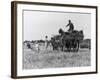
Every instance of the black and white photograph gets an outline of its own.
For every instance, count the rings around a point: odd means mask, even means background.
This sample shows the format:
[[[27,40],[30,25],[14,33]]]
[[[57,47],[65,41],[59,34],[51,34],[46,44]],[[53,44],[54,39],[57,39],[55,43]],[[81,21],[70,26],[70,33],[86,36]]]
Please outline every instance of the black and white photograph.
[[[76,67],[87,66],[91,66],[91,14],[87,13],[64,12],[60,12],[42,11],[35,11],[23,10],[23,31],[23,69],[30,69],[45,68],[70,67]]]
[[[51,4],[48,3],[48,6],[45,2],[44,4],[40,3],[24,3],[20,2],[18,3],[20,4],[16,3],[17,7],[16,11],[17,18],[16,22],[17,32],[17,58],[17,64],[16,62],[17,69],[16,74],[17,72],[17,76],[38,76],[47,75],[68,74],[72,74],[79,73],[77,74],[86,73],[96,73],[97,67],[96,69],[97,64],[96,60],[97,56],[97,44],[96,40],[97,38],[96,36],[97,22],[96,16],[97,18],[96,11],[96,6],[89,6],[69,5]]]

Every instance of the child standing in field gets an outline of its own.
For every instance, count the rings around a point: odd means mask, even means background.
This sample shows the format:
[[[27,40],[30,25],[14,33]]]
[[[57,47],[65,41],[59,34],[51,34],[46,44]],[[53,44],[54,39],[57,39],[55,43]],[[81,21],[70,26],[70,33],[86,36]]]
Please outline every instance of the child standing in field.
[[[39,42],[37,41],[36,40],[35,47],[38,52],[40,51],[40,49]]]
[[[45,36],[45,50],[47,50],[48,46],[48,36]]]

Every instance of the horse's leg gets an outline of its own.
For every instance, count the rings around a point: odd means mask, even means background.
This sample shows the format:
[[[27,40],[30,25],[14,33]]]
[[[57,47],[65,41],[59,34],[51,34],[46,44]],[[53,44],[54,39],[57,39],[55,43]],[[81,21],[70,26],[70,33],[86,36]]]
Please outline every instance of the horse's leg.
[[[52,46],[53,48],[53,52],[55,50],[54,46]]]
[[[63,50],[63,45],[62,47],[62,52]]]
[[[75,51],[77,52],[79,48],[79,41],[77,39],[75,42]]]
[[[69,39],[69,53],[71,51],[72,43],[71,39],[70,41]]]
[[[79,49],[79,40],[77,41],[78,45],[77,52]]]
[[[73,50],[75,53],[76,49],[77,44],[75,39],[73,42]]]
[[[60,51],[63,51],[62,46],[60,46]]]

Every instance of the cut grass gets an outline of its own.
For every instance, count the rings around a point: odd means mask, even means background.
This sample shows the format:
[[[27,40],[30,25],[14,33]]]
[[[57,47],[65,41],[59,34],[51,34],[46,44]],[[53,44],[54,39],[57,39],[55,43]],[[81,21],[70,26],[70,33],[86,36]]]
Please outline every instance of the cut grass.
[[[41,49],[42,50],[38,52],[33,50],[28,49],[24,49],[23,54],[23,69],[36,69],[49,68],[53,68],[68,67],[75,67],[90,66],[91,64],[91,57],[90,50],[86,49],[82,49],[77,52],[68,52],[56,51],[52,51],[51,47],[50,49],[49,47],[46,51],[42,45]]]

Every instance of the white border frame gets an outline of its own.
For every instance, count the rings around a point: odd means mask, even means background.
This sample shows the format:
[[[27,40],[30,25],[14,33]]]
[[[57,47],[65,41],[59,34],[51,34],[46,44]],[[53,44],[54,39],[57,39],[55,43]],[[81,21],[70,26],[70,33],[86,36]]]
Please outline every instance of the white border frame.
[[[35,5],[31,4],[33,5],[28,4],[30,5],[26,4],[17,4],[17,76],[30,76],[45,75],[56,74],[60,74],[67,73],[65,74],[74,73],[94,72],[96,71],[96,10],[95,8],[91,8],[77,7],[67,7],[55,6],[39,5]],[[91,44],[92,42],[91,47],[91,66],[89,67],[81,67],[65,68],[58,68],[54,69],[56,68],[48,69],[38,69],[26,70],[22,70],[22,53],[21,55],[22,51],[22,11],[23,9],[36,10],[41,10],[54,11],[58,11],[73,12],[80,12],[87,13],[91,13],[91,33],[92,31],[91,36],[92,36],[91,39]]]

